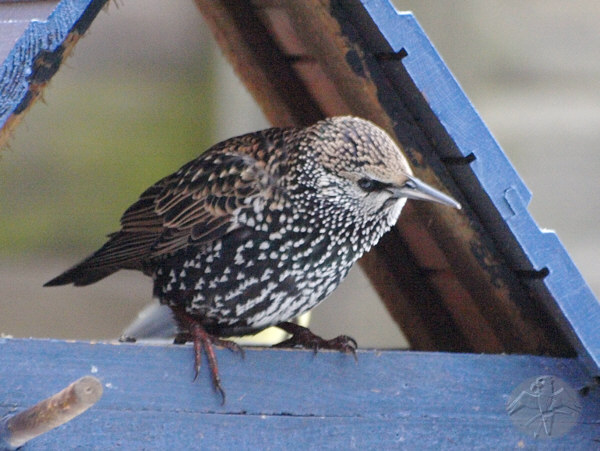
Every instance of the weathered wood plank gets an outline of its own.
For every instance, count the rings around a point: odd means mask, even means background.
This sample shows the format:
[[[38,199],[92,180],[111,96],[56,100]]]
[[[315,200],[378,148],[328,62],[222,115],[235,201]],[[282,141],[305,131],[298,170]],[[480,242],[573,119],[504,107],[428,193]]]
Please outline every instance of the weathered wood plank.
[[[48,5],[32,5],[28,8],[15,8],[15,5],[1,5],[0,12],[4,11],[2,21],[9,21],[8,14],[22,13],[24,9],[35,14],[27,27],[20,23],[17,31],[13,26],[10,33],[15,34],[22,29],[25,29],[8,53],[4,42],[4,50],[7,55],[0,66],[0,146],[6,143],[12,129],[18,124],[26,110],[39,98],[44,88],[57,71],[64,60],[68,56],[79,39],[108,0],[61,0],[50,15],[42,18],[39,14],[43,11],[48,12]],[[55,2],[49,4],[54,6]]]
[[[17,41],[23,34],[32,21],[42,21],[46,20],[49,14],[58,4],[58,0],[50,1],[37,1],[17,2],[11,1],[7,3],[0,1],[0,61],[4,61]]]
[[[80,446],[86,449],[111,449],[119,446],[125,449],[159,448],[246,449],[304,448],[323,449],[445,447],[496,449],[535,445],[535,440],[515,428],[505,410],[509,394],[526,378],[548,374],[559,377],[576,389],[590,382],[577,360],[526,356],[360,351],[357,364],[350,356],[327,352],[249,349],[245,360],[223,349],[217,352],[228,401],[223,407],[213,390],[205,367],[196,383],[192,381],[192,351],[190,346],[149,346],[126,344],[72,343],[50,340],[24,340],[2,339],[0,343],[0,415],[22,409],[59,390],[81,376],[92,373],[104,383],[104,397],[90,410],[71,422],[29,443],[27,449]],[[581,397],[583,409],[580,423],[567,435],[544,443],[556,448],[592,449],[600,429],[600,392],[592,389],[587,397]]]

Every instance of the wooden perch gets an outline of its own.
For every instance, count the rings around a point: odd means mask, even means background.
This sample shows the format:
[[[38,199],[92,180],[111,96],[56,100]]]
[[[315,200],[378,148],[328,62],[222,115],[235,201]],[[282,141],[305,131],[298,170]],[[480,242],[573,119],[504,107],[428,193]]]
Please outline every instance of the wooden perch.
[[[27,450],[56,448],[121,449],[294,449],[300,447],[315,449],[440,449],[444,448],[481,449],[528,448],[540,443],[514,426],[506,410],[510,395],[522,381],[544,374],[553,374],[577,390],[586,387],[590,380],[577,360],[529,356],[510,356],[378,351],[359,351],[357,363],[352,357],[333,352],[290,351],[249,348],[244,360],[226,350],[217,350],[223,383],[228,393],[227,403],[222,407],[220,398],[213,390],[207,369],[203,367],[197,381],[193,381],[192,346],[143,346],[131,344],[72,343],[50,340],[5,340],[0,340],[0,366],[3,370],[0,388],[0,414],[27,406],[83,375],[91,374],[103,382],[104,394],[97,404],[84,415],[27,443]],[[562,449],[594,449],[600,428],[600,390],[596,387],[579,396],[582,409],[579,422],[569,434],[544,443]]]

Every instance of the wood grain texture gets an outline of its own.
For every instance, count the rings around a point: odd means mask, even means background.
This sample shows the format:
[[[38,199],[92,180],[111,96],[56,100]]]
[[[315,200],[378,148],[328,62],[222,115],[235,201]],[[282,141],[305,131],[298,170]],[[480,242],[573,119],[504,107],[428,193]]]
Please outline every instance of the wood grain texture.
[[[290,66],[289,56],[275,44],[269,32],[258,18],[256,11],[249,2],[233,0],[195,0],[216,40],[238,75],[262,107],[265,115],[274,126],[309,125],[323,118],[323,114],[305,93],[300,80]]]
[[[58,0],[47,1],[37,1],[17,2],[13,1],[0,3],[0,61],[4,61],[12,49],[15,44],[33,20],[40,21],[45,21],[51,12],[58,4]]]
[[[219,397],[213,392],[206,366],[202,369],[199,379],[193,383],[192,346],[154,346],[33,340],[1,339],[0,347],[0,416],[22,409],[59,390],[76,379],[90,373],[101,380],[104,386],[104,396],[93,408],[71,422],[26,444],[28,450],[54,448],[113,449],[119,447],[126,449],[372,449],[425,448],[500,449],[536,446],[536,441],[515,429],[505,410],[508,396],[524,379],[545,374],[557,376],[576,389],[590,382],[577,360],[539,357],[432,353],[359,351],[358,364],[350,356],[329,352],[249,349],[244,360],[226,350],[217,350],[227,402],[221,407]],[[593,389],[581,400],[583,407],[581,422],[565,437],[543,442],[551,449],[593,449],[600,436],[600,390]]]

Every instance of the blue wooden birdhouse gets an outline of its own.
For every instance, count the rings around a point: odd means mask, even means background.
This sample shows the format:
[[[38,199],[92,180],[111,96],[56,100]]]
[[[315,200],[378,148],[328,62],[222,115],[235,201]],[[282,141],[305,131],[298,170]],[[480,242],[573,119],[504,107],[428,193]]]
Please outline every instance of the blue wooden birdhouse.
[[[407,204],[398,224],[359,262],[385,306],[410,341],[411,351],[358,350],[358,362],[337,353],[249,348],[244,361],[224,350],[216,351],[229,396],[224,406],[209,388],[207,372],[201,374],[202,384],[192,382],[190,346],[74,342],[0,338],[0,415],[16,413],[91,372],[104,386],[103,398],[80,417],[28,442],[23,449],[73,448],[96,449],[180,449],[499,449],[510,448],[595,449],[600,447],[600,306],[555,234],[540,229],[527,210],[531,194],[411,13],[398,12],[388,0],[195,0],[220,47],[273,126],[305,126],[328,116],[353,115],[369,119],[387,131],[403,147],[418,178],[453,195],[464,207],[456,210],[423,203]],[[0,2],[0,33],[13,33],[9,44],[4,39],[0,83],[0,144],[5,144],[14,128],[105,4],[107,0],[65,0],[50,2]],[[46,16],[15,25],[8,20],[20,5],[44,4]],[[0,445],[10,448],[11,431],[0,428]]]

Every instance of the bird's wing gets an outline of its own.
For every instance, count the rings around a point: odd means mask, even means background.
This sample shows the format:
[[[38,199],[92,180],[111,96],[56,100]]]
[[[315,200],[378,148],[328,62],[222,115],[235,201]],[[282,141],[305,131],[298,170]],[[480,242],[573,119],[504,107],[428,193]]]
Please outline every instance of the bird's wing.
[[[190,244],[201,245],[214,241],[229,232],[243,226],[252,213],[264,210],[269,203],[272,209],[280,197],[277,174],[266,170],[264,162],[256,159],[246,152],[210,151],[199,158],[187,164],[174,174],[163,179],[143,193],[138,201],[127,210],[121,219],[122,230],[120,234],[135,235],[157,234],[151,248],[145,248],[149,255],[139,256],[144,260],[172,253]],[[261,145],[261,140],[251,143],[255,146]]]
[[[72,283],[76,285],[87,285],[103,278],[120,269],[136,269],[146,272],[152,260],[179,250],[191,244],[200,245],[211,242],[234,230],[251,224],[253,213],[259,213],[266,209],[279,209],[284,195],[279,186],[279,170],[267,167],[265,161],[271,156],[284,154],[284,129],[271,129],[228,140],[214,146],[196,159],[188,163],[175,173],[164,178],[146,190],[135,203],[128,208],[121,218],[121,230],[110,235],[108,241],[92,255],[46,284],[50,286]]]

